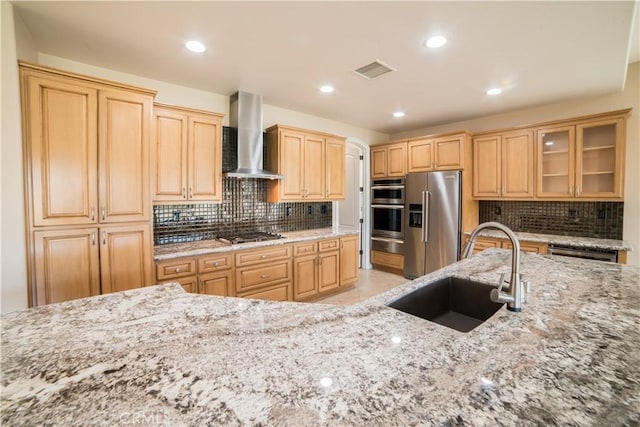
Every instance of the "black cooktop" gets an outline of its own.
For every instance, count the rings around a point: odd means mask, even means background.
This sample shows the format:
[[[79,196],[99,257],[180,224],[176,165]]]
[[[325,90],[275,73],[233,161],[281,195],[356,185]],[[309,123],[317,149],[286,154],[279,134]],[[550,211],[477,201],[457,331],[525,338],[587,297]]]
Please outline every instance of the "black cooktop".
[[[224,235],[218,236],[218,240],[226,243],[235,244],[254,242],[259,242],[264,241],[275,240],[284,238],[285,237],[277,233],[257,232],[250,232],[246,233],[242,233],[230,235]]]

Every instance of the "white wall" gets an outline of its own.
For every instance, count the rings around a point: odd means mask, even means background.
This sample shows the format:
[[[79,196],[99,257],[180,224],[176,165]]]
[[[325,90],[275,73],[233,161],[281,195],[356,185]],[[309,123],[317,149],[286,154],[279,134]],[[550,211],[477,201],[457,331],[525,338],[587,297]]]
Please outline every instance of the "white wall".
[[[633,109],[627,122],[624,224],[623,239],[627,241],[633,246],[634,250],[628,254],[628,264],[640,265],[640,61],[628,66],[626,83],[624,89],[619,92],[606,95],[565,101],[511,112],[483,117],[410,131],[395,134],[391,136],[392,140],[460,130],[467,130],[471,132],[477,132],[581,116],[629,108]]]
[[[22,148],[19,85],[13,6],[3,0],[0,5],[2,62],[1,67],[1,106],[0,115],[1,119],[0,166],[1,175],[0,198],[1,225],[0,232],[0,300],[0,311],[5,312],[27,307],[26,248],[25,214],[23,193]]]

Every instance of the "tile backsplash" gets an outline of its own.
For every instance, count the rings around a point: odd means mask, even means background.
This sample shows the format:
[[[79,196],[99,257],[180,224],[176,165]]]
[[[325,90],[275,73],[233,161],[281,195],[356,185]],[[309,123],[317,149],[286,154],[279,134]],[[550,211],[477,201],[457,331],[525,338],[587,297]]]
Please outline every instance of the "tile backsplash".
[[[210,239],[223,235],[254,231],[273,232],[285,232],[328,227],[332,226],[332,202],[304,202],[270,203],[266,202],[267,192],[267,181],[262,179],[238,179],[225,177],[222,184],[223,190],[222,203],[159,205],[153,206],[154,245]],[[235,169],[237,165],[237,148],[235,128],[223,127],[223,172]]]
[[[610,239],[622,239],[624,202],[563,202],[529,201],[479,201],[479,223],[491,221],[500,222],[515,231],[547,234]]]

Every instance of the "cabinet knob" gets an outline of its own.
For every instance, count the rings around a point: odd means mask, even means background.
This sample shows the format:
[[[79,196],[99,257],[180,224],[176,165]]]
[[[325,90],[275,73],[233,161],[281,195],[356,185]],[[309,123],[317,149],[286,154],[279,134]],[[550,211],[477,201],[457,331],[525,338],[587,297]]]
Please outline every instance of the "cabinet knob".
[[[175,273],[180,273],[181,269],[178,267],[176,268],[175,269]]]
[[[268,274],[264,274],[262,275],[261,276],[262,279],[270,278],[272,276]]]
[[[261,255],[261,257],[259,258],[264,259],[268,257],[265,255]]]
[[[215,267],[219,266],[219,263],[218,262],[214,262],[213,266]]]
[[[186,193],[186,188],[184,187],[182,187],[182,195],[183,199],[186,199],[187,198]]]

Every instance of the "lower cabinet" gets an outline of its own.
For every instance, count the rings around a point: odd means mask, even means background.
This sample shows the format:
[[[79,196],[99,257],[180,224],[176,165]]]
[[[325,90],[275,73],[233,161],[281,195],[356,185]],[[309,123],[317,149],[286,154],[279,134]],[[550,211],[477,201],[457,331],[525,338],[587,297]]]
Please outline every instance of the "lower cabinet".
[[[395,273],[403,274],[404,264],[404,259],[403,255],[399,254],[392,253],[374,250],[371,250],[371,263],[375,266],[380,267],[384,270],[389,270]]]
[[[511,243],[508,239],[504,239],[488,237],[478,237],[475,242],[474,247],[473,254],[476,254],[486,249],[493,248],[500,248],[511,249],[512,247]],[[521,251],[523,252],[539,254],[543,255],[547,254],[548,248],[547,243],[523,241],[519,241]],[[469,236],[465,236],[465,245],[469,238]]]
[[[212,295],[241,297],[282,301],[302,301],[336,292],[356,283],[358,279],[358,235],[289,244],[281,244],[264,248],[233,251],[197,257],[188,257],[156,262],[156,275],[157,283],[179,282],[187,292]]]
[[[37,306],[107,293],[142,287],[153,283],[151,268],[151,249],[150,228],[148,224],[136,225],[96,227],[34,231],[35,269],[35,302]]]

